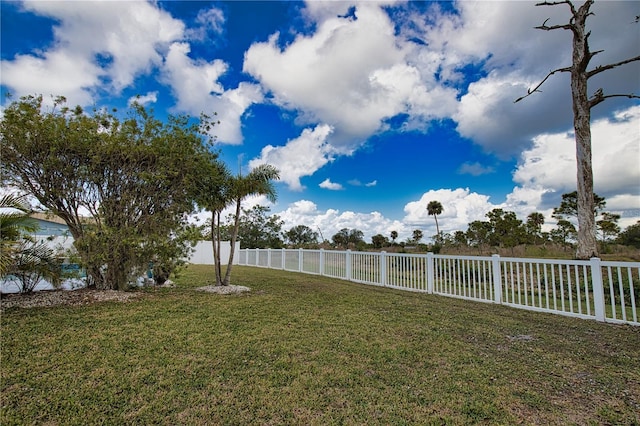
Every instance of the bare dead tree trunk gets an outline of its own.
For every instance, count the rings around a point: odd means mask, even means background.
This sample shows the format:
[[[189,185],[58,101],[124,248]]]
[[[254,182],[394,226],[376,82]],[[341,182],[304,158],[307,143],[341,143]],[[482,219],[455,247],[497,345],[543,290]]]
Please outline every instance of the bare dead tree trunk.
[[[601,51],[590,52],[588,41],[590,33],[585,31],[587,18],[591,15],[590,8],[595,0],[586,0],[577,10],[571,0],[558,0],[539,3],[535,6],[554,6],[562,4],[566,4],[570,9],[572,16],[568,24],[556,25],[547,25],[548,18],[542,25],[535,28],[547,31],[559,29],[572,31],[573,35],[572,66],[560,68],[551,71],[534,89],[529,89],[527,94],[515,100],[517,102],[538,91],[548,78],[559,72],[569,72],[571,76],[571,85],[576,147],[577,171],[577,204],[578,230],[576,258],[585,259],[598,256],[596,235],[595,206],[593,191],[594,182],[592,168],[592,154],[591,145],[590,116],[591,109],[608,98],[617,97],[640,98],[640,96],[633,94],[604,94],[602,89],[598,89],[590,99],[588,92],[588,80],[595,75],[631,62],[640,61],[640,55],[619,62],[596,66],[593,70],[588,70],[589,61]]]
[[[589,50],[588,39],[589,34],[585,32],[585,24],[589,11],[590,2],[586,2],[581,8],[574,12],[574,24],[571,29],[573,33],[573,46],[571,74],[571,86],[576,147],[577,171],[577,207],[578,229],[576,257],[580,260],[598,256],[597,248],[594,210],[592,159],[590,122],[591,121],[586,68],[592,56]]]

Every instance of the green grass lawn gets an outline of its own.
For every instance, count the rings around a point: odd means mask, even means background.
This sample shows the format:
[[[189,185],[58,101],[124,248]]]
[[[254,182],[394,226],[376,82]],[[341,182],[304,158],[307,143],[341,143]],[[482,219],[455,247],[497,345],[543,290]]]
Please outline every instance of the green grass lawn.
[[[127,303],[106,302],[89,306],[21,309],[8,308],[1,317],[1,424],[145,424],[297,424],[301,425],[360,424],[640,424],[640,327],[619,326],[442,297],[365,286],[324,277],[240,266],[234,268],[233,283],[250,287],[251,293],[223,296],[194,290],[212,283],[212,268],[192,267],[180,275],[177,288],[144,290],[144,296]]]

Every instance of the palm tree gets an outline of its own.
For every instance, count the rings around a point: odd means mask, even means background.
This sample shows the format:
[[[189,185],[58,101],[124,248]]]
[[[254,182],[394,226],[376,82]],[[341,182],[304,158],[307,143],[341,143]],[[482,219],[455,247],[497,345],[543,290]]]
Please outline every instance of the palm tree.
[[[37,222],[29,216],[31,211],[25,195],[19,196],[12,194],[8,194],[0,198],[0,277],[10,274],[14,275],[20,281],[20,292],[25,293],[31,292],[42,279],[46,279],[55,286],[59,285],[61,278],[60,260],[55,257],[54,251],[45,244],[36,242],[29,234],[36,231],[38,227]]]
[[[235,202],[235,214],[233,230],[231,240],[230,254],[224,279],[219,285],[229,286],[235,246],[237,239],[240,222],[241,202],[247,197],[253,195],[265,195],[269,201],[275,202],[277,197],[276,191],[273,181],[279,179],[279,171],[273,166],[267,164],[263,164],[253,169],[250,173],[245,176],[239,175],[228,180],[229,186],[228,197],[225,199]]]
[[[20,250],[20,243],[25,233],[34,232],[38,227],[36,221],[28,217],[31,210],[28,204],[25,196],[19,196],[12,194],[8,194],[0,198],[0,277],[5,275],[11,268],[16,255]]]
[[[197,204],[201,207],[211,212],[211,235],[216,285],[222,285],[222,276],[220,256],[221,228],[221,219],[222,211],[232,202],[231,189],[231,182],[233,177],[224,163],[217,161],[213,161],[202,166],[207,169],[206,173],[203,172],[201,178],[197,183],[199,187]]]
[[[395,243],[395,241],[398,237],[398,232],[394,230],[393,232],[392,230],[390,235],[393,243],[394,245]]]
[[[442,204],[438,201],[433,200],[429,202],[427,207],[428,215],[433,215],[436,223],[437,233],[437,237],[439,241],[440,239],[440,232],[437,217],[439,215],[443,212],[443,208]]]
[[[216,285],[222,285],[221,255],[221,234],[222,224],[221,220],[222,211],[232,202],[231,193],[231,184],[233,177],[225,165],[220,165],[211,193],[209,194],[210,198],[207,207],[212,211],[211,230],[211,238],[213,251],[214,267],[216,279]]]
[[[18,278],[21,293],[28,293],[32,292],[40,281],[45,280],[57,288],[61,283],[62,277],[61,264],[61,260],[55,256],[55,251],[43,242],[37,242],[30,238],[25,237],[19,242],[17,251],[13,258],[9,273]]]

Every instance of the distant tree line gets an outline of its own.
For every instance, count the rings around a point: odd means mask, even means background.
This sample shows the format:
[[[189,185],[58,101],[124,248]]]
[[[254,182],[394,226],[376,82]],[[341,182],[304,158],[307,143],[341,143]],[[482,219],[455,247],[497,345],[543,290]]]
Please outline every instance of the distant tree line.
[[[284,223],[278,215],[269,215],[269,207],[259,206],[242,210],[238,235],[242,248],[315,248],[365,250],[377,250],[392,248],[403,250],[429,251],[438,252],[444,248],[458,248],[465,247],[475,249],[481,254],[496,248],[509,249],[524,245],[546,246],[553,243],[568,252],[574,249],[577,232],[574,224],[577,211],[577,192],[563,194],[561,204],[553,210],[553,216],[557,221],[555,228],[543,233],[544,215],[538,212],[531,212],[524,221],[518,218],[515,212],[497,208],[487,212],[485,221],[477,220],[469,223],[466,231],[455,231],[448,233],[438,232],[432,237],[434,244],[423,243],[423,230],[413,229],[411,237],[398,243],[398,231],[391,231],[388,236],[380,234],[373,235],[370,242],[364,241],[364,234],[361,230],[345,228],[341,229],[328,240],[320,241],[318,233],[308,226],[302,224],[294,226],[286,231],[282,230]],[[640,248],[640,221],[622,232],[618,223],[620,215],[604,211],[606,200],[594,193],[596,204],[595,215],[602,252],[606,253],[613,244],[617,244]],[[445,211],[440,203],[430,204],[434,217]],[[228,225],[222,227],[229,238],[233,216],[229,215]],[[207,234],[208,225],[204,225],[202,233]]]

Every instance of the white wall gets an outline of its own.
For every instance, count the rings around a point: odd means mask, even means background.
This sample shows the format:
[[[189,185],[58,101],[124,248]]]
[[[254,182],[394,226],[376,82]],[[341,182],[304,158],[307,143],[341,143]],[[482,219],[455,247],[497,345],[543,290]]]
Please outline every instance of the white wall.
[[[204,264],[213,265],[213,256],[212,241],[201,241],[196,244],[193,254],[190,257],[188,261],[193,264]],[[69,249],[73,248],[73,238],[61,236],[55,237],[48,237],[38,235],[34,237],[39,241],[46,243],[50,247],[56,249]],[[220,243],[221,247],[221,261],[223,265],[227,264],[230,251],[230,241],[223,241]],[[239,244],[236,244],[234,252],[234,264],[238,264],[239,248]]]
[[[49,247],[55,250],[65,250],[72,249],[74,240],[72,236],[53,236],[37,235],[33,235],[36,241],[45,243]]]
[[[193,254],[189,257],[189,263],[196,264],[202,264],[213,265],[213,250],[211,241],[201,241],[196,244]],[[222,264],[227,264],[228,259],[230,252],[230,241],[223,241],[220,243],[221,249],[220,259]],[[237,264],[239,255],[239,246],[237,243],[234,252],[234,257],[233,264]]]

